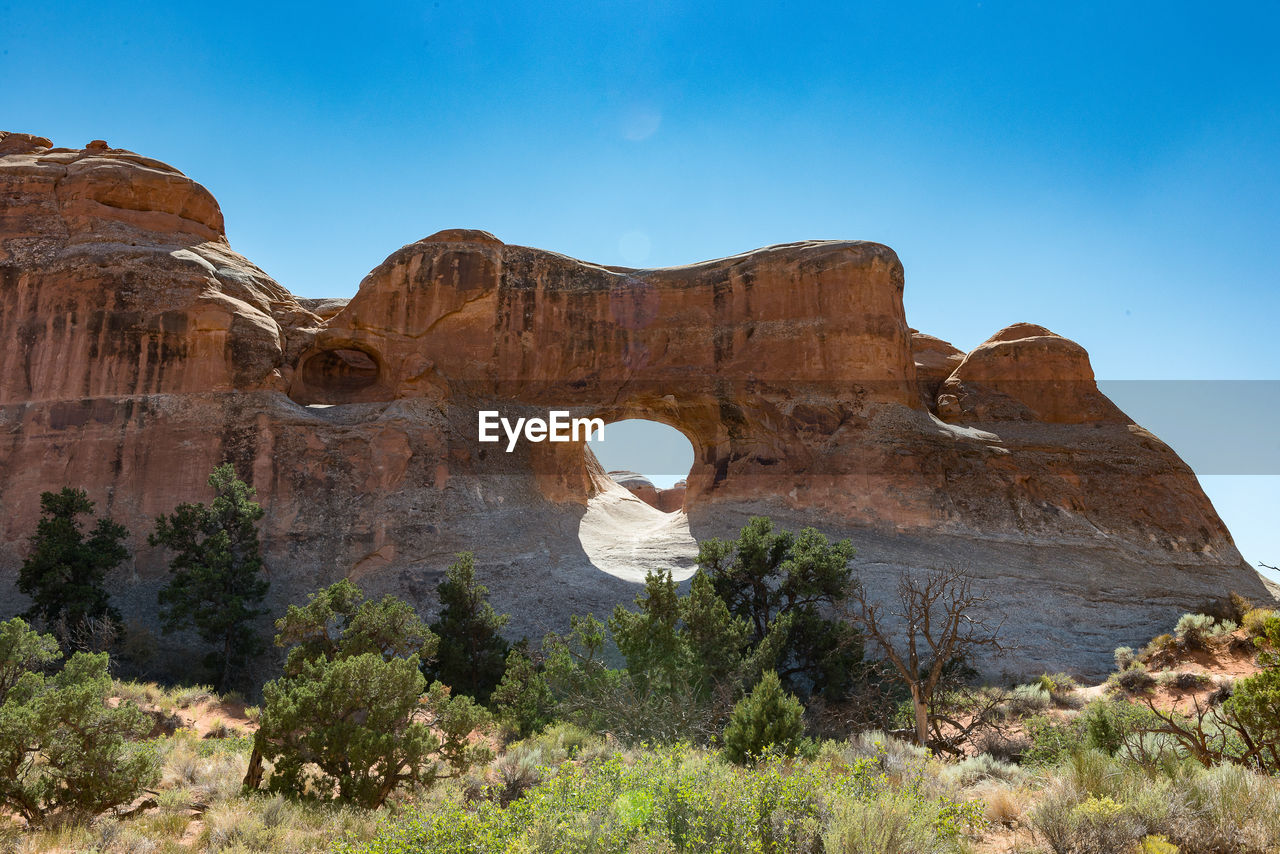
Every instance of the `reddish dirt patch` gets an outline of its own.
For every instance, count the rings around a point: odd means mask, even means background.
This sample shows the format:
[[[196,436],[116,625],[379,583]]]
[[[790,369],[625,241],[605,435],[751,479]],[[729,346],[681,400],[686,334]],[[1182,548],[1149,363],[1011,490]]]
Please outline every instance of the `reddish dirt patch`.
[[[1148,696],[1159,709],[1191,712],[1198,701],[1202,708],[1206,706],[1210,695],[1226,682],[1251,676],[1259,672],[1256,649],[1243,630],[1238,630],[1230,635],[1210,638],[1204,649],[1187,650],[1171,645],[1153,656],[1148,663],[1153,676],[1160,678],[1162,673],[1193,673],[1208,677],[1209,681],[1204,685],[1185,688],[1168,685],[1157,685]]]

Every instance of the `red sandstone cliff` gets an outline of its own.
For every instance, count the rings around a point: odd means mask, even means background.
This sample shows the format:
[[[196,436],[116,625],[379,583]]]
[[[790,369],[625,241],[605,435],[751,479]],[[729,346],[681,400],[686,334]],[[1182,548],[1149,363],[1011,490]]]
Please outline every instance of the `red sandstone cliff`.
[[[1179,610],[1230,589],[1265,596],[1186,464],[1099,393],[1083,347],[1030,323],[1007,327],[969,354],[908,328],[902,307],[903,269],[892,249],[866,242],[818,241],[777,246],[680,268],[641,270],[603,267],[464,230],[443,232],[399,249],[367,276],[351,302],[299,300],[228,246],[218,204],[204,188],[163,163],[100,144],[65,150],[37,137],[0,136],[0,327],[5,340],[0,395],[0,600],[21,606],[11,586],[43,490],[76,484],[135,533],[135,562],[114,582],[129,614],[148,615],[165,568],[143,541],[155,514],[203,497],[208,470],[227,458],[252,480],[268,512],[263,525],[274,595],[282,604],[344,574],[427,604],[452,551],[475,549],[498,601],[529,634],[634,595],[630,585],[596,569],[577,540],[577,527],[608,480],[579,445],[532,445],[510,455],[476,442],[477,409],[527,414],[554,407],[611,420],[640,416],[669,423],[690,438],[696,457],[682,501],[694,535],[727,534],[753,512],[854,537],[873,588],[906,567],[947,564],[971,567],[1012,610],[1030,669],[1101,663],[1114,646],[1149,636]]]

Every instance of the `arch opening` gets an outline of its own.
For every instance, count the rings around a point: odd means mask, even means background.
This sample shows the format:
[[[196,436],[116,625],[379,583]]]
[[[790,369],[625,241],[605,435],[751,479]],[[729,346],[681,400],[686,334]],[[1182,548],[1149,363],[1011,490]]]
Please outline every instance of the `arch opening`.
[[[695,446],[689,435],[665,423],[638,417],[606,422],[603,441],[593,438],[586,444],[598,463],[607,471],[614,485],[590,499],[579,525],[579,540],[586,556],[597,569],[626,581],[641,583],[649,572],[670,572],[677,582],[687,580],[696,570],[697,544],[690,532],[688,516],[685,512],[686,483],[695,461]]]
[[[337,343],[305,354],[299,361],[289,396],[302,405],[334,405],[372,400],[388,391],[381,382],[384,373],[379,358],[372,352],[356,345]]]
[[[377,362],[365,351],[347,348],[321,351],[308,359],[303,366],[303,379],[311,385],[324,388],[340,393],[349,393],[361,390],[376,383],[379,375]]]
[[[594,437],[587,443],[597,460],[613,480],[645,503],[665,513],[673,513],[684,509],[688,478],[695,457],[693,444],[683,432],[662,422],[638,418],[629,418],[608,423],[605,428],[603,440]]]

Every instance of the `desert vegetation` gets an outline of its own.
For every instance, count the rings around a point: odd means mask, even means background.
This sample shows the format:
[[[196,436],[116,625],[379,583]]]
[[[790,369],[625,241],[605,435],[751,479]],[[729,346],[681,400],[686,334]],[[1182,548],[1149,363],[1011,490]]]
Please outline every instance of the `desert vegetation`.
[[[1195,609],[1141,649],[1117,648],[1115,673],[1099,686],[1057,672],[1020,685],[985,685],[970,666],[976,653],[1000,647],[1000,625],[974,616],[983,594],[976,580],[955,570],[906,576],[888,604],[870,600],[850,567],[851,545],[753,518],[735,539],[704,542],[698,572],[684,589],[666,573],[652,573],[635,601],[603,619],[582,614],[562,633],[511,642],[468,553],[459,554],[439,588],[441,608],[431,624],[396,597],[371,598],[349,580],[329,585],[277,617],[270,647],[256,626],[265,585],[254,525],[261,512],[229,466],[211,476],[214,505],[183,505],[159,520],[152,541],[173,555],[174,575],[160,601],[167,626],[191,629],[209,648],[206,671],[219,688],[119,680],[111,672],[129,644],[100,579],[121,557],[123,533],[103,518],[86,538],[77,519],[94,509],[74,489],[47,496],[22,581],[35,593],[31,612],[0,625],[0,850],[114,852],[751,852],[1260,852],[1280,848],[1280,614],[1233,597]],[[274,679],[247,686],[245,664],[275,660]],[[220,583],[231,606],[215,614]]]

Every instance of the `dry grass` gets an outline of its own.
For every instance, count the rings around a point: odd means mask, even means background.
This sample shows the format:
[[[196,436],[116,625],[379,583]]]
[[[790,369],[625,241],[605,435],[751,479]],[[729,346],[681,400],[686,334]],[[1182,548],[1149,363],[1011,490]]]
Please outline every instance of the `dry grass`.
[[[1035,793],[1032,789],[1022,786],[1012,786],[1003,782],[989,781],[982,784],[973,791],[974,796],[984,803],[984,816],[992,825],[1011,828],[1024,825],[1029,806],[1034,802]]]

